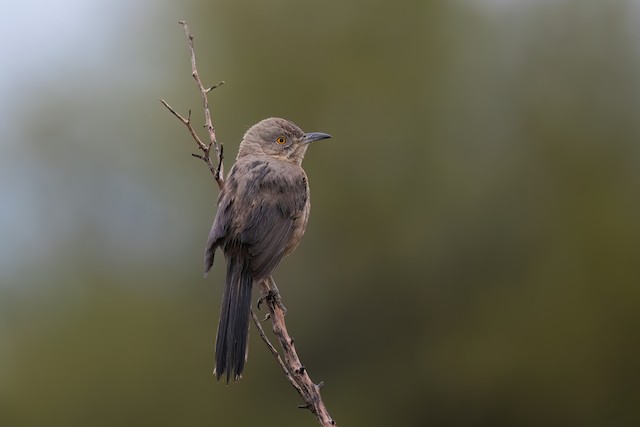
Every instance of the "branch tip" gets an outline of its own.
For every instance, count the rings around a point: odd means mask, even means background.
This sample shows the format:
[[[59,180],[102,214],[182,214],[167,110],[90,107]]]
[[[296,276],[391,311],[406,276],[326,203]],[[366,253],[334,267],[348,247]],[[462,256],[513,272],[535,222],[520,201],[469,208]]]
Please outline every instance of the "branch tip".
[[[206,93],[208,93],[213,90],[225,84],[225,81],[221,81],[216,84],[212,86],[207,89],[206,88]]]

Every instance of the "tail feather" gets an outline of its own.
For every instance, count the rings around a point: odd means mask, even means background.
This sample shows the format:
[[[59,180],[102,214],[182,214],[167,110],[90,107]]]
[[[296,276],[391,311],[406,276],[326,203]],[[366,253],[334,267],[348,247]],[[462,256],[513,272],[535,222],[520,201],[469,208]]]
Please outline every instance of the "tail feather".
[[[216,366],[214,372],[218,380],[226,373],[227,384],[232,375],[235,380],[240,379],[246,360],[252,285],[252,276],[247,261],[241,257],[230,256],[227,260],[227,274],[216,341]]]

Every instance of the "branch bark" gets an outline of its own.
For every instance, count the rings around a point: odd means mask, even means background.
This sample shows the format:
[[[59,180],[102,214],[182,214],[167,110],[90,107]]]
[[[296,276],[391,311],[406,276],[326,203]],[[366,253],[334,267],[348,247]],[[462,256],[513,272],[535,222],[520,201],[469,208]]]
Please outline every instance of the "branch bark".
[[[336,422],[330,416],[325,406],[320,393],[323,383],[315,384],[311,379],[306,369],[299,359],[294,343],[288,332],[285,320],[285,309],[279,299],[279,295],[274,279],[270,277],[265,281],[258,283],[270,314],[263,320],[271,319],[273,332],[278,339],[282,350],[283,358],[267,337],[260,321],[252,308],[250,314],[262,339],[276,359],[287,379],[300,395],[304,402],[299,408],[308,409],[314,414],[322,427],[336,426]],[[192,125],[190,109],[186,118],[181,115],[163,99],[159,101],[179,120],[185,125],[202,154],[191,154],[206,163],[220,190],[224,187],[223,145],[217,141],[209,106],[208,95],[212,90],[222,85],[223,81],[205,89],[197,69],[194,45],[194,37],[185,21],[180,21],[186,36],[190,53],[192,74],[201,96],[205,119],[205,125],[209,139],[208,144],[204,143],[200,138]],[[216,154],[216,164],[210,158],[212,147]]]
[[[316,384],[312,381],[305,366],[301,363],[294,344],[294,340],[289,334],[285,320],[285,310],[283,305],[278,299],[280,294],[271,275],[267,280],[259,284],[262,294],[266,296],[265,300],[269,311],[268,317],[271,317],[273,331],[279,341],[285,359],[281,358],[267,338],[258,319],[252,311],[252,317],[258,328],[261,336],[267,344],[276,358],[288,380],[301,396],[305,403],[297,407],[303,409],[309,409],[315,416],[322,427],[336,426],[336,422],[330,416],[322,399],[320,391],[324,384],[323,382]]]

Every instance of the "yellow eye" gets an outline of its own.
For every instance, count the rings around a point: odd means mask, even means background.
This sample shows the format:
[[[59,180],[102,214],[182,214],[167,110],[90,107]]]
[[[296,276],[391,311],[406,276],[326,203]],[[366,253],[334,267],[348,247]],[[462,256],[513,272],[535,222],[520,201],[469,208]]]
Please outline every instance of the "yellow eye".
[[[286,142],[286,138],[281,136],[276,139],[276,142],[281,145],[285,144]]]

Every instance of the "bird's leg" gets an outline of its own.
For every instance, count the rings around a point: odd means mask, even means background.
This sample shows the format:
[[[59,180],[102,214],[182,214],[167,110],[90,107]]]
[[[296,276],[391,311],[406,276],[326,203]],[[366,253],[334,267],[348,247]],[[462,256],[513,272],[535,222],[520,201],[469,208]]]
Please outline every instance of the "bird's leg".
[[[269,276],[268,280],[269,282],[270,289],[273,295],[274,302],[278,305],[286,316],[287,310],[282,301],[282,299],[278,289],[274,280],[272,276]]]
[[[265,300],[269,301],[269,300],[273,301],[286,315],[287,310],[282,301],[279,291],[273,278],[270,275],[269,278],[260,283],[261,295],[257,302],[257,306],[259,310],[262,304]]]

